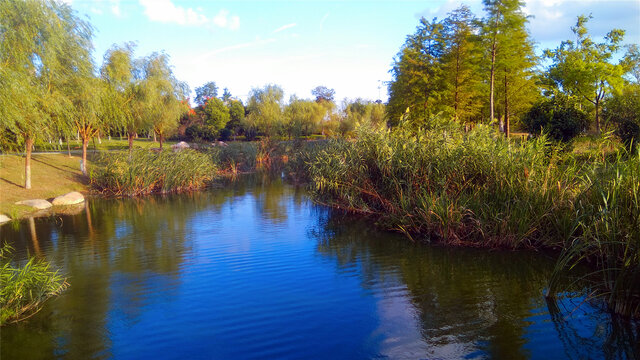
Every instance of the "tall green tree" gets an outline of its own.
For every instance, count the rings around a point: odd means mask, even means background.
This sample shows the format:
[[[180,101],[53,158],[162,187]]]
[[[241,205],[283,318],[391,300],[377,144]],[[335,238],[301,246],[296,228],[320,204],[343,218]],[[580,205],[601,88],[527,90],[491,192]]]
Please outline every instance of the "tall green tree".
[[[553,50],[546,50],[544,55],[553,62],[547,73],[548,78],[555,86],[557,90],[572,96],[578,97],[587,103],[593,105],[596,129],[600,132],[600,111],[603,101],[607,95],[624,84],[625,62],[624,58],[617,63],[613,63],[613,57],[619,50],[625,34],[624,30],[616,29],[611,30],[605,37],[603,43],[596,43],[588,33],[586,25],[591,16],[579,16],[575,26],[570,28],[576,37],[576,41],[569,40],[563,41],[559,47]]]
[[[92,67],[90,53],[92,49],[92,29],[90,25],[75,14],[68,5],[54,1],[16,0],[0,1],[0,115],[2,132],[16,134],[24,144],[26,153],[25,162],[25,188],[31,188],[31,150],[37,137],[51,134],[58,129],[70,127],[69,119],[74,108],[70,106],[72,96],[67,85],[73,82],[79,73],[83,75]]]
[[[230,119],[230,115],[228,107],[224,103],[221,99],[213,97],[215,98],[209,98],[206,102],[203,109],[205,114],[205,124],[210,127],[213,131],[218,132],[226,126]]]
[[[283,104],[284,90],[278,85],[268,84],[262,88],[255,88],[251,90],[247,108],[248,114],[245,120],[246,129],[250,131],[258,131],[268,137],[279,135],[282,129],[283,121]]]
[[[325,108],[319,103],[314,101],[299,99],[292,97],[289,102],[284,111],[285,123],[285,131],[290,139],[293,137],[307,136],[313,133],[319,125],[323,118],[325,113]]]
[[[444,100],[455,120],[469,122],[478,114],[481,107],[480,94],[481,74],[479,65],[481,56],[479,40],[477,34],[478,30],[477,21],[467,6],[463,5],[449,14],[443,22],[446,45],[442,60],[443,64],[443,74],[448,92]]]
[[[240,100],[236,100],[230,99],[227,105],[229,110],[230,120],[226,123],[226,128],[230,130],[232,135],[236,136],[241,128],[245,118],[245,108]]]
[[[136,63],[133,58],[134,43],[126,43],[122,46],[114,45],[105,53],[104,58],[103,65],[101,69],[101,77],[105,83],[104,92],[102,97],[103,115],[108,119],[111,126],[117,129],[126,131],[128,140],[129,150],[131,153],[133,146],[133,140],[137,133],[143,126],[143,119],[141,105],[139,104],[143,99],[136,76]]]
[[[445,47],[445,40],[443,32],[443,25],[435,19],[431,22],[422,17],[415,33],[408,36],[403,46],[395,59],[391,70],[392,78],[389,87],[389,100],[387,108],[388,119],[391,124],[397,123],[402,115],[407,113],[409,117],[415,120],[425,119],[443,110],[442,103],[444,92],[441,60]]]
[[[526,71],[533,66],[533,47],[526,30],[527,18],[523,11],[524,2],[520,0],[483,0],[485,11],[487,15],[483,22],[482,35],[484,41],[487,66],[489,89],[489,116],[491,121],[496,120],[496,91],[497,83],[501,83],[503,87],[502,92],[503,108],[505,123],[505,132],[509,133],[509,115],[513,112],[509,109],[510,101],[510,84],[519,89],[524,89],[526,85],[520,84],[516,85],[511,83],[520,82],[531,75]]]
[[[188,89],[186,85],[176,79],[169,63],[169,57],[163,53],[153,53],[144,59],[142,68],[143,74],[141,84],[140,83],[143,101],[143,111],[145,122],[154,132],[159,137],[160,149],[163,147],[164,138],[178,127],[178,122],[181,116],[189,110],[187,98]]]

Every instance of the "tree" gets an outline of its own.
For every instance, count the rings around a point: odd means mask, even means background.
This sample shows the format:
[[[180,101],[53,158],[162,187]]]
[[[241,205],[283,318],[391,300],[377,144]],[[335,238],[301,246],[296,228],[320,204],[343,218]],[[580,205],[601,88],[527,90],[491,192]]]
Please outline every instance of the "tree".
[[[444,34],[446,41],[446,46],[443,56],[443,71],[448,91],[444,100],[455,120],[459,121],[468,122],[478,115],[480,108],[479,88],[481,81],[479,64],[481,55],[476,34],[478,30],[475,19],[468,7],[463,5],[449,14],[443,22],[444,26]]]
[[[611,122],[617,125],[616,133],[620,137],[622,141],[629,149],[634,150],[637,146],[638,141],[640,141],[640,84],[636,83],[626,85],[621,92],[615,93],[605,102],[603,110],[603,118],[607,121]]]
[[[225,105],[222,100],[214,97],[207,100],[204,106],[204,113],[206,114],[205,123],[213,131],[217,133],[226,126],[230,119],[230,115],[229,110]]]
[[[189,110],[189,106],[186,96],[188,89],[185,84],[176,79],[169,64],[169,57],[163,53],[153,53],[144,59],[142,68],[143,74],[143,80],[141,83],[141,88],[143,103],[141,114],[144,114],[145,121],[159,137],[160,149],[162,149],[164,137],[177,128],[179,119],[181,115]]]
[[[612,58],[617,52],[624,37],[624,30],[612,29],[605,37],[603,43],[595,43],[589,35],[586,25],[591,17],[579,16],[575,26],[571,28],[576,37],[576,42],[569,40],[563,41],[559,47],[554,50],[545,50],[545,56],[553,61],[552,65],[548,68],[547,76],[559,91],[578,97],[594,106],[596,131],[600,131],[600,110],[603,99],[615,89],[621,87],[625,70],[624,59],[617,64],[611,63]]]
[[[232,96],[232,95],[228,89],[229,88],[224,88],[223,95],[222,94],[222,99],[225,103],[225,104],[229,102],[231,100]]]
[[[143,117],[141,113],[142,109],[139,103],[143,100],[138,82],[134,76],[137,71],[133,57],[134,43],[127,43],[121,46],[114,45],[105,53],[104,58],[103,65],[101,69],[101,76],[106,85],[102,96],[104,116],[108,118],[111,126],[122,129],[127,133],[129,152],[131,152],[133,147],[133,138],[143,126]]]
[[[255,88],[251,90],[248,105],[247,104],[248,115],[246,118],[246,130],[260,132],[269,137],[274,136],[279,134],[282,127],[282,122],[283,118],[282,113],[284,91],[277,85],[270,84],[260,88]]]
[[[204,105],[208,99],[217,97],[218,92],[218,88],[215,82],[211,81],[212,82],[208,82],[202,86],[195,89],[196,94],[195,101],[196,105]]]
[[[324,107],[319,103],[314,101],[298,99],[293,96],[285,109],[285,131],[290,139],[293,137],[307,136],[313,133],[320,123],[324,115],[325,111]]]
[[[241,128],[243,122],[245,118],[245,108],[240,100],[230,100],[227,105],[229,109],[230,120],[227,123],[225,127],[231,131],[231,135],[235,136]]]
[[[431,22],[422,17],[415,33],[409,36],[395,59],[391,72],[393,78],[389,87],[389,100],[387,108],[387,114],[389,121],[392,125],[397,123],[402,115],[406,114],[414,121],[421,121],[443,110],[441,99],[444,95],[444,90],[442,73],[441,58],[445,48],[445,40],[443,34],[443,25],[435,19]]]
[[[316,97],[316,102],[320,103],[323,102],[333,102],[334,100],[335,91],[334,89],[330,89],[324,86],[318,86],[311,90],[312,95]]]
[[[0,113],[2,132],[16,134],[25,145],[25,188],[31,189],[31,152],[35,139],[39,136],[50,134],[57,129],[69,127],[67,120],[72,110],[67,85],[77,72],[84,73],[92,66],[90,57],[92,30],[89,24],[77,17],[68,5],[52,1],[29,1],[8,0],[0,2]]]

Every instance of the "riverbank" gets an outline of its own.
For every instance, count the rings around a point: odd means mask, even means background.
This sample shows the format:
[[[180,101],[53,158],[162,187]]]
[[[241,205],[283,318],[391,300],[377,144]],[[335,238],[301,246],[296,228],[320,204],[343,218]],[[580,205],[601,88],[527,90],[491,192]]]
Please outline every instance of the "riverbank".
[[[89,193],[88,179],[80,172],[80,164],[81,156],[74,154],[70,157],[63,154],[38,154],[32,156],[31,171],[32,189],[24,189],[25,161],[23,157],[15,155],[6,155],[0,156],[0,214],[4,214],[13,219],[20,219],[34,212],[32,207],[21,205],[16,205],[15,202],[30,199],[50,199],[74,191],[85,194]]]

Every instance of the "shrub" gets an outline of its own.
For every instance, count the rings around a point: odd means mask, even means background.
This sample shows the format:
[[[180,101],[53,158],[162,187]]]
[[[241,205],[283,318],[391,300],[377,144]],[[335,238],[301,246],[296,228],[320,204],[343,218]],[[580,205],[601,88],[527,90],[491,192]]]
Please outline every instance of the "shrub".
[[[218,131],[213,126],[197,124],[188,127],[185,131],[185,135],[187,139],[196,142],[209,141],[213,141],[217,139]]]
[[[539,134],[544,133],[556,140],[561,141],[568,141],[587,129],[588,123],[588,114],[578,108],[568,99],[558,96],[551,99],[544,99],[533,105],[531,109],[523,116],[522,121],[527,131],[533,134]]]
[[[628,85],[621,93],[613,95],[605,104],[603,112],[603,117],[608,121],[617,125],[616,135],[618,135],[622,141],[629,149],[633,151],[637,143],[640,139],[640,85],[636,84],[634,85]]]

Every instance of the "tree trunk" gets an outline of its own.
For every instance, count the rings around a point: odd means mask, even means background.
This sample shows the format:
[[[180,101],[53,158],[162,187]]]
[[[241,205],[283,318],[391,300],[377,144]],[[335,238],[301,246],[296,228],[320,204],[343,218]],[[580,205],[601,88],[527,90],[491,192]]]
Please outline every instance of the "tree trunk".
[[[499,11],[496,15],[495,26],[494,33],[491,46],[491,57],[490,80],[490,121],[494,121],[494,93],[495,71],[495,66],[497,47],[497,40],[498,24],[500,15]]]
[[[128,140],[129,152],[130,153],[132,152],[133,144],[133,134],[130,132],[128,132],[127,135]]]
[[[510,133],[510,121],[508,103],[508,85],[507,76],[505,72],[504,81],[504,85],[505,91],[504,96],[505,108],[504,106],[505,118],[505,132],[507,139],[509,139]]]
[[[156,132],[154,130],[153,132],[153,141],[156,142],[157,142]]]
[[[68,153],[68,157],[71,158],[70,146],[69,139],[67,136],[66,140]]]
[[[31,189],[31,156],[32,148],[34,140],[30,137],[29,136],[25,138],[26,155],[25,158],[25,189]]]
[[[159,145],[161,151],[163,148],[163,135],[161,134],[159,134]],[[154,135],[155,137],[155,133],[154,131]]]
[[[86,177],[87,173],[86,159],[88,143],[88,138],[83,136],[82,141],[82,156],[81,169],[82,172]]]
[[[595,115],[596,129],[599,134],[600,132],[600,128],[599,109],[599,100],[600,100],[598,96],[596,96],[595,103]]]

